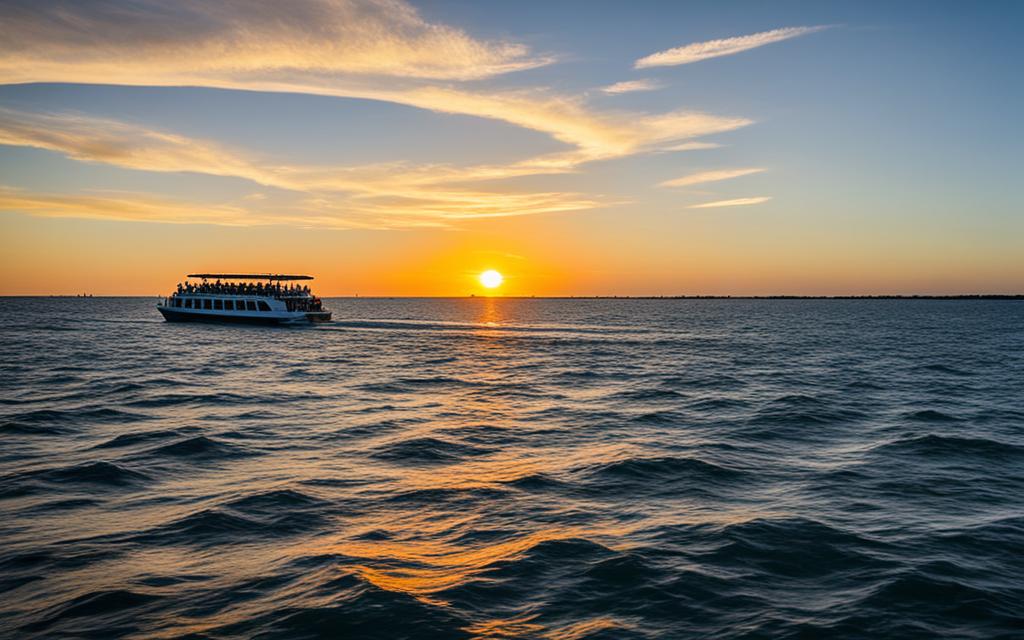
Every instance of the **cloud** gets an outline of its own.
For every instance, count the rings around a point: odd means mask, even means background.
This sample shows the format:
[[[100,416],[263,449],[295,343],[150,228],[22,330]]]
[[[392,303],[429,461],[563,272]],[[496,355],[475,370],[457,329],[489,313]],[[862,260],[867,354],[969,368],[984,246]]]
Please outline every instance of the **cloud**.
[[[36,113],[0,108],[0,144],[47,149],[78,161],[101,163],[126,169],[156,172],[190,172],[245,179],[260,185],[309,194],[336,194],[329,198],[321,195],[309,201],[323,203],[342,202],[344,207],[320,205],[332,220],[348,211],[353,219],[389,221],[386,226],[395,226],[394,219],[433,219],[446,224],[453,220],[559,212],[587,209],[608,204],[603,198],[571,192],[524,193],[491,184],[487,190],[466,185],[541,174],[556,174],[575,170],[581,163],[636,152],[641,144],[657,144],[660,138],[677,136],[709,126],[733,126],[728,120],[716,125],[716,119],[690,113],[669,114],[638,120],[620,144],[582,148],[567,152],[554,153],[505,164],[459,166],[440,164],[414,165],[402,162],[347,166],[284,165],[243,150],[228,148],[214,141],[187,137],[131,123],[70,113]],[[338,199],[338,192],[348,197]]]
[[[721,207],[740,206],[759,204],[770,200],[771,196],[762,196],[760,197],[750,197],[719,201],[710,202],[692,205],[687,208],[692,209],[717,208]]]
[[[157,198],[141,194],[90,195],[45,194],[29,193],[13,188],[0,186],[0,210],[19,212],[41,217],[69,217],[108,220],[120,220],[191,224],[202,223],[236,226],[253,224],[253,217],[245,209],[224,205],[204,205]]]
[[[802,26],[782,28],[748,35],[689,44],[651,54],[636,61],[634,67],[638,69],[662,66],[673,66],[691,63],[707,59],[734,54],[755,48],[824,30],[828,26]]]
[[[248,162],[215,143],[148,129],[139,125],[72,114],[54,114],[36,113],[0,108],[0,144],[33,147],[55,151],[75,160],[108,164],[129,169],[164,172],[192,171],[214,175],[247,177],[263,184],[278,186],[270,176],[258,176],[259,171]]]
[[[449,225],[458,220],[551,213],[589,209],[608,204],[603,198],[571,192],[525,192],[508,186],[492,185],[485,189],[466,185],[541,173],[564,172],[572,159],[539,158],[506,165],[458,166],[435,164],[386,163],[350,166],[282,165],[242,150],[229,149],[213,141],[192,138],[154,130],[135,124],[73,114],[43,114],[0,109],[0,144],[47,149],[78,161],[100,163],[126,169],[157,172],[190,172],[245,179],[261,185],[291,191],[301,199],[289,216],[269,216],[258,207],[267,197],[244,196],[242,206],[230,209],[231,217],[225,222],[226,209],[214,208],[217,216],[201,213],[195,218],[183,215],[184,208],[159,200],[134,198],[108,203],[89,197],[68,200],[49,196],[36,200],[20,195],[21,210],[38,215],[51,215],[59,209],[69,216],[139,220],[156,219],[160,206],[165,203],[168,222],[200,220],[218,224],[248,224],[292,223],[305,226],[394,228],[404,226]]]
[[[703,150],[719,148],[723,145],[718,143],[695,141],[691,141],[664,147],[663,151],[682,151]]]
[[[415,8],[400,0],[306,0],[302,2],[279,2],[275,0],[137,0],[129,4],[97,1],[11,0],[0,11],[0,73],[10,82],[24,82],[35,76],[65,77],[71,74],[86,78],[109,73],[111,83],[120,83],[148,72],[212,79],[227,77],[252,81],[278,79],[298,74],[305,76],[336,74],[453,80],[473,80],[549,64],[554,58],[534,55],[522,43],[481,41],[454,27],[426,21]]]
[[[499,182],[525,176],[574,172],[587,163],[673,149],[707,148],[694,139],[747,126],[751,119],[682,110],[658,114],[593,109],[582,96],[561,95],[545,88],[481,90],[459,84],[552,63],[552,56],[535,54],[523,43],[476,39],[459,28],[428,21],[403,0],[312,0],[296,4],[265,0],[138,0],[129,4],[90,0],[72,3],[43,0],[14,0],[0,4],[0,84],[51,82],[137,86],[197,86],[224,89],[300,93],[391,102],[436,112],[499,120],[549,135],[567,146],[565,150],[508,163],[465,166],[397,162],[350,166],[287,165],[251,152],[130,123],[66,113],[50,114],[0,110],[0,144],[45,148],[78,161],[102,163],[131,170],[198,173],[243,178],[263,186],[294,191],[301,200],[293,213],[307,225],[448,225],[454,220],[578,210],[609,204],[603,196],[558,191],[530,192]],[[250,198],[231,214],[250,215],[255,225],[269,219],[258,201]],[[135,201],[134,212],[155,211],[158,203]],[[66,210],[87,211],[87,199]]]
[[[542,89],[473,91],[455,86],[424,84],[429,81],[466,81],[550,63],[552,58],[533,56],[525,45],[480,41],[453,27],[426,22],[414,9],[400,0],[315,0],[303,3],[242,0],[184,0],[174,3],[141,0],[128,6],[94,2],[66,3],[35,0],[0,4],[0,84],[51,82],[145,86],[196,86],[227,89],[298,93],[386,101],[437,112],[494,119],[542,132],[577,149],[574,154],[556,160],[571,165],[648,151],[657,146],[747,126],[749,119],[682,111],[659,115],[593,111],[578,97],[557,95]]]
[[[657,90],[663,88],[665,84],[653,79],[640,79],[638,80],[626,81],[620,82],[600,88],[600,91],[607,94],[617,94]]]
[[[554,193],[500,194],[464,192],[433,200],[428,198],[420,200],[401,198],[365,200],[309,197],[287,206],[275,205],[272,210],[245,199],[239,204],[206,204],[133,193],[97,194],[64,194],[38,193],[0,186],[0,211],[11,211],[34,216],[180,224],[209,224],[225,226],[251,226],[284,225],[303,228],[354,229],[448,228],[460,220],[574,211],[606,204],[590,199],[572,199],[572,194]]]
[[[700,184],[725,180],[758,173],[767,170],[763,168],[739,168],[737,169],[728,169],[699,172],[682,177],[666,181],[659,183],[659,186],[674,187],[690,186]]]

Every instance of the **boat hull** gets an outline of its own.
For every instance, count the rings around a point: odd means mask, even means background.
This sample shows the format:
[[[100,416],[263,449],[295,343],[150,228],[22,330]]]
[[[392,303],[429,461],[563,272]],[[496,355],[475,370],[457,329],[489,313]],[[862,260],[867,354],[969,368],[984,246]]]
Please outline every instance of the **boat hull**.
[[[161,306],[157,306],[166,321],[171,322],[233,323],[237,324],[268,325],[289,325],[311,323],[320,323],[329,321],[331,317],[331,312],[290,313],[286,315],[273,315],[265,313],[254,314],[221,313],[206,311],[187,311]]]

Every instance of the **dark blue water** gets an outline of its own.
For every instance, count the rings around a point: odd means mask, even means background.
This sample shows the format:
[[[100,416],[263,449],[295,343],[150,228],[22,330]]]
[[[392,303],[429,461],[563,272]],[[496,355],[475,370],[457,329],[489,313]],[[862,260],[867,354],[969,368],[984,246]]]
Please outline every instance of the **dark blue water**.
[[[1024,303],[985,301],[331,300],[337,322],[325,326],[281,329],[163,323],[149,299],[2,299],[0,305],[0,631],[11,638],[351,638],[1020,637],[1024,630]]]

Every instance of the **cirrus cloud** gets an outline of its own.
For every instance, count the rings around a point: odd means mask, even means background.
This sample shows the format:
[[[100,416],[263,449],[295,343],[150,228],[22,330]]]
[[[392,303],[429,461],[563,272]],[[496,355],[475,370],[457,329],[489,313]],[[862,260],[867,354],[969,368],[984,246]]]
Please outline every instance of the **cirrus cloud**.
[[[693,43],[651,54],[636,61],[634,66],[638,69],[662,66],[675,66],[723,56],[731,55],[759,47],[824,30],[827,26],[803,26],[782,28],[743,36]]]
[[[245,198],[236,206],[201,206],[190,212],[187,205],[156,198],[133,195],[115,197],[75,196],[7,192],[0,208],[41,215],[131,220],[156,221],[162,205],[168,222],[204,222],[230,225],[288,223],[302,226],[384,228],[419,226],[448,226],[459,220],[554,213],[594,208],[611,204],[606,198],[561,191],[530,191],[488,183],[485,189],[471,184],[546,173],[562,173],[568,166],[543,157],[504,165],[457,166],[440,164],[413,165],[401,162],[346,166],[284,165],[244,150],[228,148],[216,142],[150,129],[137,124],[67,113],[44,114],[0,109],[0,144],[49,150],[80,162],[99,163],[130,170],[156,172],[189,172],[244,179],[260,185],[293,192],[300,199],[284,214],[265,211],[266,196]]]
[[[657,90],[663,88],[664,84],[659,81],[652,79],[640,79],[636,80],[618,82],[601,88],[600,90],[604,93],[613,95],[627,93]]]
[[[659,186],[672,187],[691,186],[705,183],[721,181],[763,172],[767,169],[761,168],[738,168],[736,169],[727,169],[706,171],[696,173],[659,183]]]
[[[687,208],[691,209],[718,208],[723,207],[742,206],[758,204],[771,200],[771,196],[760,196],[756,197],[749,197],[703,203],[692,205]]]
[[[453,80],[472,80],[549,64],[554,58],[534,55],[524,43],[490,42],[471,37],[461,29],[426,21],[415,8],[400,0],[307,0],[295,3],[264,0],[178,0],[172,3],[155,0],[138,0],[129,4],[86,0],[72,3],[46,0],[12,1],[0,8],[0,74],[6,82],[33,82],[44,76],[62,82],[108,74],[110,83],[122,83],[143,73],[213,81],[228,76],[237,80],[260,81],[287,74],[336,74]]]

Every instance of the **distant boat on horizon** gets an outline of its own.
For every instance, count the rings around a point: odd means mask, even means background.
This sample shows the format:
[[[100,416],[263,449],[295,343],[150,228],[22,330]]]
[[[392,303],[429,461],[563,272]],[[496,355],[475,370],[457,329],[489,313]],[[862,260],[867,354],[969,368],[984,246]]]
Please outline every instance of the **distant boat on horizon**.
[[[224,322],[275,325],[328,322],[331,318],[331,311],[323,308],[321,299],[314,296],[308,286],[296,286],[295,281],[313,280],[313,276],[280,274],[220,274],[203,273],[187,275],[185,284],[178,283],[177,291],[157,304],[157,308],[168,322]],[[188,278],[200,279],[198,284],[188,282]]]

